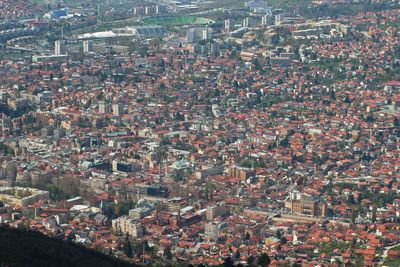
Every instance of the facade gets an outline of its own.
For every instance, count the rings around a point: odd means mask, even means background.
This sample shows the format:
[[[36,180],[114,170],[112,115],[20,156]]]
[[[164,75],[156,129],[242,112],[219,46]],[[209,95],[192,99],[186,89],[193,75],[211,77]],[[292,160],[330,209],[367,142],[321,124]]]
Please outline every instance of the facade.
[[[242,27],[249,28],[251,28],[255,26],[254,19],[251,17],[246,17],[248,18],[244,18],[242,23]]]
[[[141,219],[145,217],[150,215],[151,214],[151,210],[147,208],[137,208],[129,210],[129,217],[131,217],[133,219]]]
[[[57,55],[65,55],[67,54],[66,47],[66,41],[64,40],[59,40],[55,41],[55,49],[54,54]]]
[[[203,40],[207,41],[212,39],[212,34],[211,29],[206,27],[207,28],[192,28],[188,30],[187,35],[187,42],[190,43],[196,43]]]
[[[51,178],[51,174],[47,172],[41,171],[36,171],[31,173],[31,179],[32,185],[36,187],[40,187],[48,183]]]
[[[201,170],[200,170],[196,172],[196,177],[199,179],[204,178],[210,176],[217,175],[221,175],[223,172],[224,167],[222,166],[202,166]]]
[[[224,23],[225,25],[225,30],[228,32],[230,32],[232,28],[232,20],[230,19],[226,19]]]
[[[123,216],[116,219],[112,220],[112,228],[117,232],[123,234],[127,234],[133,237],[141,237],[143,234],[143,229],[140,223],[133,219],[128,216]]]
[[[205,235],[207,239],[212,240],[218,240],[218,224],[217,224],[214,222],[208,222],[210,223],[206,223],[205,228]]]
[[[65,54],[58,54],[56,55],[33,55],[32,58],[32,62],[36,63],[47,62],[59,62],[64,60],[68,58],[69,57]]]
[[[93,41],[89,40],[84,40],[83,43],[83,53],[85,53],[85,54],[93,52]]]
[[[49,192],[47,191],[37,189],[33,188],[17,187],[0,187],[0,201],[6,204],[10,205],[14,205],[22,207],[28,206],[33,204],[41,200],[49,200]]]
[[[111,105],[108,103],[104,102],[100,102],[99,105],[99,113],[106,114],[110,113],[111,111]]]
[[[205,235],[206,239],[211,240],[217,241],[221,233],[223,233],[227,231],[227,228],[228,226],[226,222],[209,222],[205,224]]]
[[[229,215],[229,209],[227,206],[223,205],[214,205],[216,206],[207,207],[206,216],[207,220],[211,221],[215,219],[216,217],[221,216],[225,216]]]
[[[4,178],[9,180],[12,181],[16,179],[17,171],[17,165],[16,161],[5,161],[1,164],[0,169],[0,178]]]
[[[231,166],[228,171],[228,175],[231,177],[233,177],[239,180],[245,180],[253,176],[254,176],[255,173],[253,169],[241,167],[235,166]]]
[[[285,206],[290,209],[293,214],[304,215],[316,217],[326,217],[328,209],[327,204],[321,201],[316,200],[314,197],[304,196],[299,196],[301,197],[296,196],[296,198],[292,198],[288,201],[285,202]]]
[[[113,104],[112,105],[112,109],[113,115],[118,116],[122,115],[124,110],[124,107],[122,103],[115,103]]]
[[[273,24],[274,18],[270,15],[263,15],[261,19],[261,25],[263,26],[267,26]]]

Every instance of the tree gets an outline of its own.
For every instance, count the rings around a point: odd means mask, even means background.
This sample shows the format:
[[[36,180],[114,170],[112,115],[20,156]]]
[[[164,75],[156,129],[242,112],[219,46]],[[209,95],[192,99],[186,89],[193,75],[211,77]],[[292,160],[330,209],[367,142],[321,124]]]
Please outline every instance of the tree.
[[[351,218],[351,222],[354,224],[358,215],[357,209],[355,208],[353,208],[352,211]]]
[[[166,259],[171,260],[173,256],[171,250],[169,246],[165,248],[163,254],[163,255]]]
[[[47,189],[49,192],[49,196],[51,200],[59,200],[67,198],[67,195],[62,191],[55,185],[53,184],[49,184],[48,186],[47,184]]]
[[[130,258],[133,256],[132,248],[129,238],[130,237],[126,234],[124,243],[123,248],[123,250],[126,256]]]
[[[229,257],[228,257],[226,258],[225,259],[223,265],[225,267],[233,267],[234,265],[234,264],[233,260]]]
[[[375,205],[373,208],[371,221],[374,223],[376,222],[376,218],[377,208]]]
[[[393,123],[394,127],[400,127],[400,119],[398,117],[394,117]]]
[[[180,170],[174,170],[171,174],[172,177],[175,182],[179,182],[184,180],[185,178],[184,172]]]
[[[185,120],[184,115],[179,112],[177,112],[175,116],[175,120],[178,121],[184,121]]]
[[[257,263],[259,264],[257,265],[264,267],[269,265],[271,261],[269,257],[266,253],[262,253],[258,259]]]
[[[160,92],[164,92],[166,88],[165,84],[164,83],[160,83],[160,84],[159,88]]]
[[[75,234],[73,233],[72,232],[69,236],[68,234],[67,241],[72,242],[76,240]]]
[[[136,207],[136,203],[134,201],[130,200],[126,201],[128,202],[119,202],[113,207],[112,212],[113,212],[112,217],[119,217],[123,215],[127,215],[128,214],[130,209],[132,209]],[[113,216],[114,215],[116,216]]]
[[[354,248],[355,248],[356,244],[356,240],[354,237],[351,242],[351,247]]]
[[[367,115],[364,120],[367,122],[370,122],[371,123],[375,121],[374,116],[372,115]]]
[[[352,194],[348,196],[347,203],[351,205],[355,204],[354,198],[354,194],[353,196]]]
[[[235,254],[235,258],[238,259],[240,259],[240,253],[239,249],[237,249]]]
[[[282,234],[280,229],[278,229],[276,233],[276,238],[281,239],[282,238]]]
[[[215,189],[215,185],[209,180],[206,185],[205,188],[205,196],[206,200],[212,200],[213,198],[213,193]]]
[[[250,255],[247,260],[247,264],[250,266],[252,266],[254,262],[254,256],[252,255]]]
[[[250,238],[250,233],[248,232],[246,232],[245,236],[245,240],[249,240]]]
[[[79,177],[67,175],[62,177],[59,180],[58,185],[57,185],[60,191],[63,191],[67,196],[67,197],[79,195],[80,181]]]
[[[333,101],[334,100],[336,99],[336,95],[334,90],[331,90],[330,93],[330,97]]]

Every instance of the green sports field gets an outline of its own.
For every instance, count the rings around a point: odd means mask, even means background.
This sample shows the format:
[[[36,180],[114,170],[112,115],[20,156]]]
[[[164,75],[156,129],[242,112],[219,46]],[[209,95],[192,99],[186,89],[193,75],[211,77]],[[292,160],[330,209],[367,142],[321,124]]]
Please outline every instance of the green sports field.
[[[208,19],[196,17],[197,16],[160,16],[156,17],[147,17],[143,19],[142,20],[143,23],[150,25],[174,26],[182,25],[195,24],[201,25],[202,24],[208,24],[213,21]]]

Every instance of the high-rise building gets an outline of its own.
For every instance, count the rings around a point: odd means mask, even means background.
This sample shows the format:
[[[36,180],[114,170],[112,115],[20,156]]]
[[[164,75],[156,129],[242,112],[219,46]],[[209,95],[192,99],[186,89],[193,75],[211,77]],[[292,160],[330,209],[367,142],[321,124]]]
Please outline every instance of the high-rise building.
[[[262,18],[261,22],[262,26],[268,26],[270,20],[270,16],[268,15],[263,15]]]
[[[218,224],[217,224],[213,222],[208,222],[210,223],[206,223],[205,228],[205,235],[207,239],[214,240],[218,240]]]
[[[187,35],[187,39],[188,43],[194,43],[198,42],[202,40],[211,40],[212,34],[211,29],[206,27],[204,28],[192,28],[188,30]]]
[[[155,8],[155,14],[160,14],[164,13],[165,9],[165,6],[161,5],[156,5]]]
[[[133,12],[135,16],[138,16],[143,14],[144,12],[144,8],[140,6],[141,7],[134,7]]]
[[[228,32],[230,32],[232,28],[232,20],[230,19],[226,19],[225,22],[225,30]]]
[[[6,161],[2,163],[0,171],[0,178],[4,178],[9,180],[11,181],[15,181],[17,173],[17,162],[15,161]]]
[[[112,109],[113,115],[118,116],[122,115],[124,110],[124,105],[121,103],[115,103],[112,105]]]
[[[237,166],[230,166],[228,170],[228,175],[231,177],[233,177],[239,180],[245,180],[255,175],[254,169],[250,168],[246,168]]]
[[[84,42],[83,40],[83,53],[85,53],[85,54],[93,52],[93,41],[89,40],[85,40]]]
[[[229,215],[229,209],[227,206],[223,205],[214,205],[216,206],[211,206],[207,207],[206,215],[206,219],[210,221],[213,221],[216,217],[220,216],[224,217]]]
[[[103,102],[99,102],[99,113],[106,114],[110,113],[111,109],[111,107],[109,103]]]
[[[118,218],[113,220],[112,221],[112,226],[114,230],[118,232],[123,234],[127,234],[133,237],[141,237],[143,234],[143,228],[141,224],[136,220],[131,218],[128,216],[122,216]]]
[[[149,15],[155,12],[153,12],[153,7],[151,6],[145,6],[145,15]]]
[[[66,41],[64,40],[59,40],[55,41],[55,55],[65,55],[67,54],[66,47]]]
[[[281,25],[281,24],[284,20],[284,16],[281,14],[279,14],[275,16],[275,25],[279,25],[277,26]]]
[[[219,237],[221,233],[226,233],[226,232],[228,228],[228,224],[225,222],[209,222],[205,224],[205,238],[208,240],[218,240]]]
[[[251,17],[247,17],[243,19],[242,26],[246,28],[250,28],[254,27],[254,19]]]
[[[51,178],[51,174],[49,172],[37,171],[36,171],[31,173],[31,182],[34,187],[40,187],[48,183]]]
[[[107,46],[105,47],[106,49],[106,53],[110,55],[113,53],[113,47],[111,46]]]
[[[218,56],[220,53],[220,47],[218,43],[212,43],[210,47],[210,53],[215,56]]]

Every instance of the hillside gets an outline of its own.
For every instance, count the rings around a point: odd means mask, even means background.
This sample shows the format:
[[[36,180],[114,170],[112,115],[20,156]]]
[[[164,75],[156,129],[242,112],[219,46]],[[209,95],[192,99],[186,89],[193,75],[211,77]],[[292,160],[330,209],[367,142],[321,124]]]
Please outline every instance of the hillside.
[[[86,266],[107,267],[116,266],[127,267],[135,265],[124,262],[111,257],[75,244],[48,237],[40,233],[17,230],[0,227],[0,266],[8,266],[12,267],[27,266]]]

